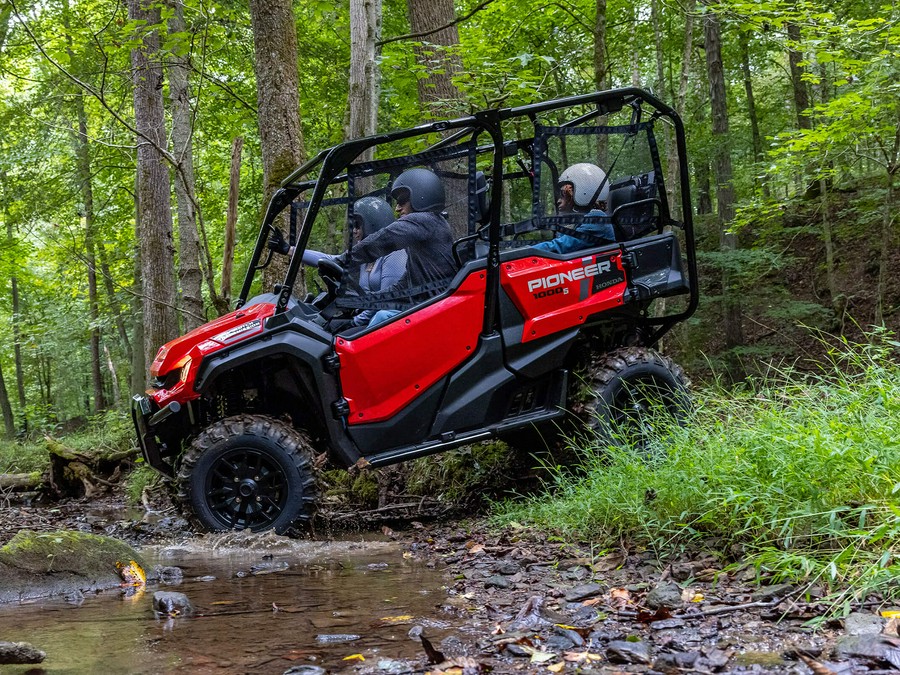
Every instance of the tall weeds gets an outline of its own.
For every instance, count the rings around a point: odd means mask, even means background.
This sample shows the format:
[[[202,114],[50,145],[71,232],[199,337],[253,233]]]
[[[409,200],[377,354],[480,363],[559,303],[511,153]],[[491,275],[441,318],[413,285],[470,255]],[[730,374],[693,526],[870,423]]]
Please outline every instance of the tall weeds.
[[[582,465],[574,471],[557,469],[543,496],[495,505],[497,522],[519,521],[555,531],[566,536],[608,544],[620,541],[651,547],[661,558],[695,546],[711,548],[727,559],[749,561],[776,578],[809,581],[862,593],[874,588],[894,594],[900,566],[894,557],[900,528],[900,366],[896,360],[898,344],[885,333],[875,333],[868,344],[842,343],[830,352],[831,359],[812,374],[784,368],[733,391],[715,386],[696,392],[696,410],[685,428],[661,428],[649,455],[622,448],[599,448],[581,443]]]

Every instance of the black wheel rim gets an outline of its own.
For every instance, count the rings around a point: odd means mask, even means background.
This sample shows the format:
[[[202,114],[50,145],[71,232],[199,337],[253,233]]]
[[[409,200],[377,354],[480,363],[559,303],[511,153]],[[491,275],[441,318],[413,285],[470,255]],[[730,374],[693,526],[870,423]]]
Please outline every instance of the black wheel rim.
[[[269,455],[255,448],[234,448],[215,460],[207,476],[206,487],[206,501],[214,519],[225,529],[243,529],[260,530],[270,528],[284,511],[288,494],[288,477],[282,466]]]
[[[611,422],[614,430],[621,439],[633,444],[639,449],[644,450],[653,437],[661,415],[665,415],[673,419],[679,419],[682,405],[677,399],[677,395],[669,386],[653,377],[626,380],[616,393],[611,406]]]

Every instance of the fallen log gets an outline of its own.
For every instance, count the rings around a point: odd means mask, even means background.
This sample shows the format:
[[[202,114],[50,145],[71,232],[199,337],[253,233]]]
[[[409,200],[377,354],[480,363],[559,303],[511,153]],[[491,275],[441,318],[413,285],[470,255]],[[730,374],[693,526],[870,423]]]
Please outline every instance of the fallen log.
[[[44,436],[45,445],[50,455],[50,470],[46,481],[52,491],[58,496],[90,497],[115,486],[123,474],[123,469],[128,468],[137,454],[137,448],[119,449],[102,448],[96,452],[85,452],[67,446],[60,441],[49,436]]]
[[[35,489],[42,484],[42,478],[40,472],[34,472],[30,473],[0,474],[0,489],[23,490]]]

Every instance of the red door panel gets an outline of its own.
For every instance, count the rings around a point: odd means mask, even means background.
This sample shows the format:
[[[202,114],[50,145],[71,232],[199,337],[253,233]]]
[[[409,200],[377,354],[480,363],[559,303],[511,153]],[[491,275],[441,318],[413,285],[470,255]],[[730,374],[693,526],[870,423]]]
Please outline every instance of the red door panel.
[[[622,305],[626,285],[620,250],[562,261],[532,255],[516,260],[504,262],[501,266],[501,285],[525,319],[522,342],[538,339],[583,323],[590,315]]]
[[[358,338],[336,338],[335,349],[340,358],[340,376],[344,396],[350,405],[349,425],[382,421],[390,418],[472,355],[477,346],[484,313],[485,273],[481,271],[470,275],[453,294],[416,312],[392,321]]]

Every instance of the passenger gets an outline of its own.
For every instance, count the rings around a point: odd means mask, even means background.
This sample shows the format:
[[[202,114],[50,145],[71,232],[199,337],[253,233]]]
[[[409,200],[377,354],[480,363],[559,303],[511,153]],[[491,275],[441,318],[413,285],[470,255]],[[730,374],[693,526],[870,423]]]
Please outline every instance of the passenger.
[[[557,184],[559,196],[557,201],[558,213],[563,214],[571,213],[584,214],[585,220],[576,226],[575,230],[613,243],[616,238],[611,222],[593,222],[589,219],[594,216],[603,217],[607,216],[605,211],[609,188],[605,172],[596,165],[589,163],[577,163],[566,169],[560,176]],[[574,235],[558,233],[553,239],[536,244],[533,248],[564,254],[601,245],[595,242],[581,239]]]
[[[407,263],[407,252],[401,248],[360,267],[358,282],[361,290],[368,293],[386,292],[394,289],[405,276]],[[364,197],[354,203],[351,225],[353,230],[354,240],[358,242],[390,225],[394,220],[393,208],[384,200],[376,197]],[[350,323],[354,326],[366,326],[377,311],[373,309],[366,309],[353,317]]]
[[[441,214],[445,204],[444,186],[438,176],[426,168],[413,168],[405,171],[396,178],[391,188],[391,195],[397,202],[397,220],[368,236],[335,260],[343,267],[353,267],[373,262],[395,251],[406,251],[406,277],[394,288],[407,290],[425,298],[441,293],[442,288],[425,287],[441,281],[449,281],[456,272],[457,267],[452,254],[453,236],[448,222]],[[397,314],[401,310],[378,310],[369,323],[373,326]],[[415,291],[421,287],[421,294]]]

